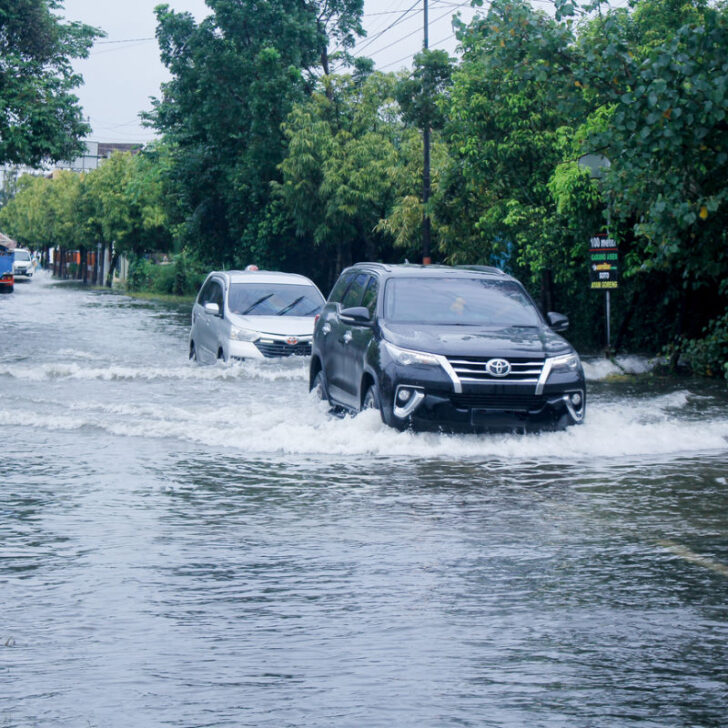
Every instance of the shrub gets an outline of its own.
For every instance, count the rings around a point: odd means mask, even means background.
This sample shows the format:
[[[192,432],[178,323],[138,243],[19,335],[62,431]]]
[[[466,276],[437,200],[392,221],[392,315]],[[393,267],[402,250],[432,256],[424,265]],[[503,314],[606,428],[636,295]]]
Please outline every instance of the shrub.
[[[682,353],[685,360],[689,365],[694,373],[699,375],[716,377],[723,376],[728,380],[728,310],[724,315],[712,321],[704,330],[703,338],[683,341]]]
[[[129,271],[126,285],[129,291],[139,291],[148,288],[152,277],[152,263],[145,258],[139,256],[131,255],[129,262]]]
[[[178,254],[173,256],[171,262],[155,263],[149,259],[136,256],[130,258],[130,265],[127,283],[127,289],[131,291],[145,291],[167,295],[186,296],[194,295],[198,290],[207,273],[207,269],[185,250]]]

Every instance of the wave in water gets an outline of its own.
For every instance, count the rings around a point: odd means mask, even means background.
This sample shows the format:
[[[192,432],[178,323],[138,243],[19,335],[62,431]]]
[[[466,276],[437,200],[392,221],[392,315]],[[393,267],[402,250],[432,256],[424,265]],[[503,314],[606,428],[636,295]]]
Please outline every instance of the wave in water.
[[[337,418],[328,413],[328,406],[306,395],[292,407],[258,401],[212,409],[89,403],[77,405],[67,414],[26,411],[0,411],[0,417],[17,425],[55,430],[75,430],[92,427],[120,437],[167,438],[218,448],[226,448],[260,454],[388,457],[494,459],[554,459],[570,461],[598,458],[626,457],[723,451],[728,450],[728,419],[721,417],[706,418],[698,422],[681,419],[673,413],[688,396],[687,392],[669,396],[642,400],[639,407],[627,407],[619,403],[605,403],[591,409],[586,424],[562,432],[531,434],[467,435],[397,432],[383,425],[377,412],[365,412],[355,417]]]
[[[74,362],[49,363],[27,366],[14,364],[0,366],[0,376],[7,376],[18,380],[35,382],[57,380],[88,380],[115,381],[132,380],[143,381],[162,380],[197,381],[247,379],[253,378],[268,381],[293,380],[308,380],[308,361],[292,360],[277,361],[273,367],[266,361],[256,361],[208,366],[201,366],[191,363],[175,367],[139,367],[115,365],[107,366],[84,366]]]
[[[199,366],[193,363],[186,363],[179,366],[163,367],[113,365],[109,366],[92,366],[72,360],[100,361],[99,355],[64,349],[63,353],[72,361],[65,361],[30,365],[11,363],[0,365],[0,375],[26,381],[77,380],[100,380],[104,381],[125,380],[149,381],[154,380],[227,380],[239,378],[255,378],[267,381],[294,380],[306,380],[308,376],[308,359],[290,359],[270,361],[249,361],[209,366]],[[616,364],[606,359],[591,359],[583,361],[586,378],[590,381],[599,381],[616,374],[631,373],[635,374],[647,372],[654,366],[654,361],[641,357],[619,357]]]
[[[588,381],[599,381],[615,375],[630,374],[642,374],[651,371],[657,363],[657,360],[639,356],[621,356],[614,359],[615,360],[604,358],[592,358],[582,359],[585,376]]]

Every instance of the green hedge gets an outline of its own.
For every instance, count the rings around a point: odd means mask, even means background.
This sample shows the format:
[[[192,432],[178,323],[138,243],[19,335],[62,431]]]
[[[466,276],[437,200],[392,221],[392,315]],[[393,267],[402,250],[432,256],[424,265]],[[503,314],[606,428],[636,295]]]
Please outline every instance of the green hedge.
[[[193,257],[184,251],[173,256],[171,260],[158,263],[147,257],[141,257],[135,256],[130,259],[130,266],[126,286],[130,292],[147,292],[181,296],[191,296],[196,294],[208,272],[207,268]]]

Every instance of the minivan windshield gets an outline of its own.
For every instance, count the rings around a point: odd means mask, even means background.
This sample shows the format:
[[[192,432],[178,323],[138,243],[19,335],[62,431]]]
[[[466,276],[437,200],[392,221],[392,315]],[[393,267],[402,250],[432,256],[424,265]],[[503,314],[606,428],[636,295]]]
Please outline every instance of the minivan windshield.
[[[522,326],[539,326],[543,324],[539,313],[521,287],[516,282],[479,278],[445,277],[441,278],[421,277],[391,279],[387,282],[384,304],[384,319],[393,323],[430,323],[434,324],[497,327]]]
[[[22,261],[26,261],[30,260],[30,256],[28,251],[22,250],[16,250],[14,256],[15,254],[15,260]]]
[[[245,315],[312,316],[319,312],[325,300],[314,286],[305,284],[245,283],[233,283],[230,287],[228,297],[228,310],[234,314]]]

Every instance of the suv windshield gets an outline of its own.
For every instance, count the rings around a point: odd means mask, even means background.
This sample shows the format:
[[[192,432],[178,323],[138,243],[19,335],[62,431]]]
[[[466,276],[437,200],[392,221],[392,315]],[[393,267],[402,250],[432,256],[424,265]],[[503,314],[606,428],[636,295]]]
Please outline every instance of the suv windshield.
[[[28,252],[29,251],[21,250],[16,250],[15,253],[15,260],[22,261],[26,261],[30,260],[30,256]]]
[[[231,313],[244,315],[312,316],[318,313],[324,302],[323,298],[314,286],[302,284],[240,283],[235,283],[230,286],[228,297],[228,306]]]
[[[542,321],[538,312],[522,289],[515,282],[478,278],[422,278],[390,279],[387,284],[384,305],[384,319],[393,323],[431,323],[436,324],[498,327],[517,326],[540,326]]]

